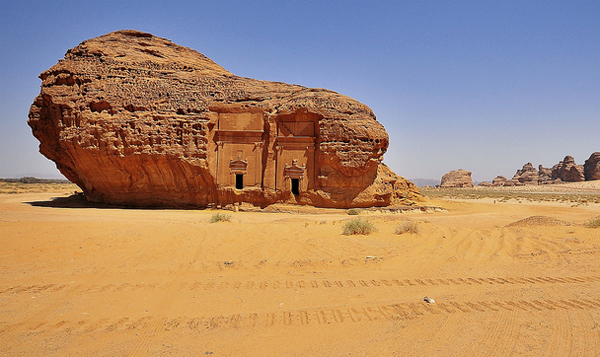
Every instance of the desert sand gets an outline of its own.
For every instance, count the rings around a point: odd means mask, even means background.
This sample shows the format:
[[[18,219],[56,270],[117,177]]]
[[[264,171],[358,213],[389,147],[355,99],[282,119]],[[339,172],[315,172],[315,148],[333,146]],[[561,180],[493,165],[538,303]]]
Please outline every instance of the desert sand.
[[[0,356],[10,356],[490,356],[596,356],[600,354],[600,230],[582,225],[600,214],[600,205],[482,199],[430,199],[424,204],[444,207],[446,211],[360,214],[377,226],[378,232],[367,236],[341,234],[345,221],[355,218],[340,210],[288,213],[229,212],[232,222],[209,223],[214,210],[150,210],[93,207],[57,203],[52,197],[66,197],[65,191],[0,194]],[[395,234],[396,228],[406,221],[417,222],[420,233]],[[436,301],[430,304],[422,300],[426,296]]]

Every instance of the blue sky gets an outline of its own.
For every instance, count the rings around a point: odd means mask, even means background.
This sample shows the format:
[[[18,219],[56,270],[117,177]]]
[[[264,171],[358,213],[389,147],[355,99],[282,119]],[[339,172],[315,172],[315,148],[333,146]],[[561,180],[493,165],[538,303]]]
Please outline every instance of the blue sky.
[[[511,176],[526,162],[550,167],[569,154],[581,165],[592,152],[600,150],[600,1],[309,1],[21,1],[1,0],[0,8],[0,177],[17,177],[28,175],[59,177],[53,164],[38,153],[38,144],[26,123],[29,106],[39,92],[39,73],[54,65],[68,50],[84,40],[121,29],[134,29],[145,31],[199,51],[236,75],[330,89],[352,97],[370,106],[389,133],[391,143],[384,160],[395,172],[408,178],[439,178],[448,171],[461,168],[472,171],[474,180],[490,180],[497,175]]]

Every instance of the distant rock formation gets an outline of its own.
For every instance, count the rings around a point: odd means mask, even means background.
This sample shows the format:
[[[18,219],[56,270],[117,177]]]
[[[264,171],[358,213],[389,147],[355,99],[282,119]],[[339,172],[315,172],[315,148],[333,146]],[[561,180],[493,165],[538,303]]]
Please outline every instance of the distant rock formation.
[[[584,175],[586,180],[600,180],[600,152],[594,152],[589,158],[589,159],[585,161],[584,168]]]
[[[495,186],[503,186],[507,180],[507,178],[503,176],[500,175],[498,176],[492,180],[492,185]]]
[[[441,178],[441,182],[440,187],[445,188],[457,188],[474,187],[471,175],[473,174],[469,171],[464,170],[460,169],[458,170],[454,170],[447,173]]]
[[[499,176],[493,180],[491,186],[514,186],[531,185],[556,184],[570,182],[579,182],[589,180],[600,180],[600,152],[594,152],[587,161],[586,159],[585,165],[577,165],[573,156],[565,156],[565,158],[551,168],[546,168],[541,165],[536,169],[530,162],[524,165],[522,169],[518,170],[511,180],[506,180],[503,176]]]
[[[416,187],[409,181],[393,173],[381,160],[388,147],[388,135],[369,107],[355,100],[332,91],[238,77],[198,52],[147,33],[127,30],[115,32],[85,41],[67,52],[64,59],[41,75],[41,91],[31,106],[28,122],[40,144],[40,152],[54,162],[63,175],[81,187],[87,200],[134,206],[204,206],[248,202],[263,206],[278,202],[304,204],[325,207],[363,207],[413,203],[421,197]]]
[[[539,164],[538,169],[538,173],[539,175],[538,180],[538,184],[552,183],[550,182],[553,181],[552,175],[552,171],[554,171],[550,168],[546,168]]]
[[[518,170],[515,174],[512,179],[515,180],[524,185],[537,185],[539,178],[539,173],[537,169],[533,166],[531,162],[525,164],[522,169]]]
[[[551,175],[551,180],[559,180],[563,182],[578,182],[585,181],[584,170],[584,165],[576,165],[575,160],[572,156],[567,156],[552,168]]]

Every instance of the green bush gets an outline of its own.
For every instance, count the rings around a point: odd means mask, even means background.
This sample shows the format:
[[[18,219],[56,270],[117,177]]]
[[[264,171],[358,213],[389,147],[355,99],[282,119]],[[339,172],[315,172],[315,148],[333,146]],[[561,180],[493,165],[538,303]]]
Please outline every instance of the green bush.
[[[595,218],[594,218],[586,223],[585,226],[585,227],[590,228],[599,228],[600,226],[600,216]]]
[[[359,213],[360,212],[356,209],[352,208],[353,209],[349,209],[347,212],[348,215],[358,215]]]
[[[395,233],[399,235],[400,234],[408,233],[413,234],[417,234],[421,231],[417,223],[412,221],[406,221],[401,225],[397,227]]]
[[[211,218],[210,223],[223,222],[230,222],[232,218],[232,216],[231,215],[219,212],[216,212]]]
[[[377,231],[376,227],[370,222],[366,220],[360,218],[356,218],[347,222],[343,227],[343,234],[346,235],[357,235],[355,234],[368,235]]]

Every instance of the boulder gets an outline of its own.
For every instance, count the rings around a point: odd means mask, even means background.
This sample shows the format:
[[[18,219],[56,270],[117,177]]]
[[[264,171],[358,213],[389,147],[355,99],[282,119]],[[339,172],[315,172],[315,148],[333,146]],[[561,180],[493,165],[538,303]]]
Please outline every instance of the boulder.
[[[381,160],[388,147],[388,135],[369,107],[353,99],[329,90],[258,80],[236,76],[200,53],[147,33],[123,30],[88,40],[67,52],[64,59],[40,75],[42,81],[41,90],[31,107],[28,122],[40,144],[40,152],[54,162],[63,175],[81,187],[87,200],[133,206],[188,206],[199,207],[245,202],[263,206],[278,202],[304,204],[325,207],[363,207],[413,203],[421,198],[417,188],[409,181],[393,173]]]
[[[572,156],[567,156],[552,168],[551,175],[552,180],[557,180],[563,182],[578,182],[585,181],[584,170],[583,165],[576,165],[575,160]]]
[[[469,171],[464,170],[460,169],[458,170],[454,170],[447,173],[442,177],[440,187],[445,188],[457,188],[474,187],[471,176],[473,174]]]
[[[594,152],[584,164],[584,175],[586,180],[600,180],[600,152]]]

